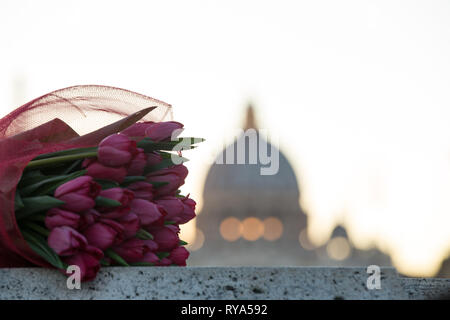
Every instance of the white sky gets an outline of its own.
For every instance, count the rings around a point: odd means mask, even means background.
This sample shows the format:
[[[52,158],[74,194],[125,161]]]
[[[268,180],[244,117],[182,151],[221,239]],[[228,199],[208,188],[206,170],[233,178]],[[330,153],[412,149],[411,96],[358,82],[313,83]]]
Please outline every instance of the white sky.
[[[260,126],[278,135],[283,149],[299,176],[302,189],[302,203],[310,215],[312,237],[317,244],[325,242],[335,222],[344,221],[351,238],[363,247],[374,243],[391,253],[399,270],[412,275],[434,273],[450,247],[450,1],[444,1],[193,1],[1,1],[0,9],[0,111],[3,115],[31,99],[53,90],[78,84],[101,84],[122,87],[174,104],[174,117],[186,125],[185,135],[205,136],[209,141],[195,152],[185,155],[192,159],[188,166],[191,172],[185,189],[201,202],[201,188],[207,166],[201,158],[212,156],[222,142],[229,138],[230,129],[240,126],[245,105],[250,99],[255,103]],[[24,92],[14,92],[14,83],[24,83]]]

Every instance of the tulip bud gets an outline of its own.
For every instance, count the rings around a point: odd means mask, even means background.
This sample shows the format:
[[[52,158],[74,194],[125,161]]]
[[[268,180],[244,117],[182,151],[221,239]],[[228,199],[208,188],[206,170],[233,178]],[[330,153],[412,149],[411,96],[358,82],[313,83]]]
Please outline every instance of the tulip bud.
[[[140,199],[149,200],[149,201],[153,200],[153,195],[155,191],[155,189],[152,184],[149,183],[144,181],[139,181],[133,183],[126,187],[134,193],[135,198]]]
[[[87,227],[83,232],[84,235],[89,243],[90,244],[102,250],[105,250],[114,245],[118,244],[123,240],[124,234],[124,228],[122,225],[115,221],[107,219],[102,219],[97,222]]]
[[[87,211],[82,213],[80,216],[80,224],[79,226],[81,230],[85,229],[86,227],[91,225],[98,221],[100,218],[101,217],[99,213],[94,209],[91,209]]]
[[[80,224],[80,215],[58,208],[53,208],[46,212],[45,223],[46,227],[50,230],[56,227],[67,226],[77,230]]]
[[[143,257],[140,261],[141,262],[143,262],[152,263],[156,265],[159,261],[159,259],[157,255],[153,252],[146,252]]]
[[[123,166],[129,164],[132,158],[137,151],[136,148],[136,142],[129,139],[129,137],[125,135],[121,134],[114,134],[107,137],[101,141],[98,147],[98,161],[102,164],[106,166],[112,167],[116,167]]]
[[[146,226],[151,224],[161,218],[166,214],[163,208],[149,201],[141,199],[134,199],[131,203],[131,212],[137,215],[140,219],[141,225]]]
[[[156,264],[156,266],[168,266],[172,265],[172,261],[168,258],[163,258],[159,260]]]
[[[128,240],[113,248],[114,252],[116,253],[127,262],[130,263],[141,261],[143,259],[144,255],[148,250],[146,246],[144,241],[139,239],[134,238]]]
[[[97,248],[88,245],[85,251],[79,252],[62,260],[68,265],[77,265],[80,269],[81,281],[89,281],[93,280],[96,276],[100,268],[100,264],[99,262],[103,255],[102,251]]]
[[[127,174],[127,169],[124,167],[109,167],[104,165],[97,161],[89,159],[86,159],[83,163],[83,167],[87,168],[87,175],[92,177],[96,179],[101,179],[114,181],[120,183],[123,181]]]
[[[59,256],[68,256],[72,255],[85,248],[88,243],[85,237],[74,229],[70,227],[66,226],[60,226],[62,227],[57,227],[51,230],[47,240],[49,247],[53,249]]]
[[[172,133],[174,138],[181,133],[183,126],[181,123],[172,121],[167,121],[165,122],[161,122],[155,123],[148,127],[145,131],[145,136],[149,138],[154,141],[163,141],[172,139]]]
[[[148,228],[148,231],[153,235],[154,239],[154,240],[158,245],[158,250],[160,251],[169,252],[173,249],[178,246],[179,242],[179,238],[177,233],[173,230],[167,226],[162,226],[164,227],[160,227]]]
[[[92,208],[96,205],[94,200],[99,193],[101,188],[99,184],[93,181],[92,177],[88,176],[81,176],[65,183],[60,186],[55,190],[54,197],[66,203],[59,207],[68,211],[77,212],[81,212]]]
[[[132,213],[131,212],[118,220],[118,222],[123,226],[124,230],[124,235],[125,239],[127,239],[135,236],[137,232],[140,228],[140,222],[139,218],[136,214]]]
[[[144,152],[144,150],[140,148],[138,148],[136,153],[132,159],[128,167],[128,176],[141,176],[143,173],[148,161],[147,156]]]
[[[156,165],[163,161],[163,159],[161,155],[155,152],[149,152],[151,153],[147,153],[147,166],[151,167],[152,166]]]
[[[187,260],[189,256],[189,252],[183,247],[181,246],[176,248],[171,251],[169,256],[168,257],[172,262],[180,266],[186,266],[186,260]]]
[[[147,180],[149,183],[156,182],[167,182],[167,184],[161,186],[156,189],[156,193],[155,195],[159,196],[170,195],[174,195],[180,186],[184,184],[184,181],[188,173],[187,169],[183,164],[177,165],[167,168],[153,172],[147,175]]]

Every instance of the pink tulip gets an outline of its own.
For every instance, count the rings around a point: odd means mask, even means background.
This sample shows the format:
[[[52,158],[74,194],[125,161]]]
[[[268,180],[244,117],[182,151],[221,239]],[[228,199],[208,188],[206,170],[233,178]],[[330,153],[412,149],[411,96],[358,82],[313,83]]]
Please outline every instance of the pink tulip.
[[[134,193],[130,190],[118,187],[114,188],[103,190],[100,192],[99,196],[110,199],[120,202],[120,206],[121,208],[129,206],[131,202],[134,198]],[[102,211],[107,208],[101,208],[100,211]],[[120,207],[113,207],[114,209],[118,209]]]
[[[74,229],[70,227],[66,226],[58,227],[51,230],[47,240],[49,247],[53,249],[59,256],[69,256],[74,254],[86,247],[88,243],[85,237]]]
[[[152,199],[153,201],[153,195],[155,191],[155,188],[150,183],[143,181],[138,181],[127,186],[127,190],[128,189],[134,192],[135,198],[147,200],[151,201]]]
[[[140,176],[142,175],[147,164],[148,158],[143,149],[139,148],[138,148],[136,153],[133,157],[128,167],[128,176]]]
[[[107,219],[102,219],[97,222],[87,227],[83,232],[84,235],[89,243],[90,244],[102,250],[105,250],[110,247],[118,244],[123,240],[124,234],[124,227],[119,223],[115,221]]]
[[[156,182],[167,182],[167,184],[161,186],[156,189],[156,195],[159,196],[170,195],[174,195],[180,186],[184,184],[184,181],[188,173],[187,169],[183,164],[177,165],[167,168],[153,172],[147,175],[147,180],[149,183]]]
[[[64,226],[68,226],[74,229],[78,228],[80,224],[80,215],[58,208],[53,208],[47,211],[45,219],[45,223],[46,227],[50,230],[56,227]]]
[[[155,152],[150,152],[152,153],[147,153],[147,166],[153,166],[158,164],[163,161],[163,159],[161,155]]]
[[[134,197],[134,193],[130,190],[117,187],[118,188],[112,188],[101,191],[99,196],[114,200],[119,202],[121,206],[111,207],[98,207],[98,209],[101,213],[102,217],[108,219],[119,219],[127,215],[130,211],[129,206]]]
[[[77,265],[80,269],[81,277],[81,281],[89,281],[94,280],[100,268],[100,263],[98,262],[102,259],[103,255],[102,251],[97,248],[89,246],[84,250],[86,251],[79,252],[71,256],[64,259],[63,260],[66,264],[71,265]]]
[[[168,258],[164,258],[160,260],[154,265],[159,266],[168,266],[172,265],[172,261]]]
[[[145,253],[149,251],[146,246],[144,240],[136,239],[138,238],[134,238],[126,241],[117,246],[113,247],[114,252],[116,253],[121,257],[127,262],[131,263],[141,261],[143,258]]]
[[[151,263],[155,265],[159,262],[159,259],[157,255],[153,252],[146,252],[143,257],[140,261],[140,262],[144,262]]]
[[[82,167],[87,168],[87,175],[92,177],[96,179],[101,179],[114,181],[120,183],[123,181],[127,174],[127,169],[124,167],[110,167],[106,166],[95,160],[90,159],[86,159],[83,163]]]
[[[114,134],[107,137],[101,141],[98,147],[98,161],[102,164],[106,166],[113,167],[118,167],[123,166],[129,164],[132,158],[137,152],[136,147],[136,142],[131,140],[127,135],[119,134]]]
[[[181,132],[181,130],[174,132],[175,130],[184,128],[182,123],[171,121],[165,122],[157,122],[159,123],[151,122],[146,122],[136,123],[121,132],[121,133],[130,137],[133,137],[141,139],[144,137],[147,137],[154,141],[158,141],[169,140],[172,136],[175,137]]]
[[[156,252],[158,249],[159,248],[158,245],[155,241],[151,240],[143,240],[145,245],[147,249],[147,251]]]
[[[121,132],[121,134],[126,135],[129,137],[133,137],[141,139],[145,137],[145,130],[154,124],[154,122],[150,121],[147,122],[142,122],[136,123],[130,126]]]
[[[166,214],[164,210],[159,206],[149,201],[141,199],[134,199],[131,203],[131,212],[137,215],[139,218],[142,226],[146,226],[151,224],[161,218]]]
[[[196,202],[192,199],[187,197],[185,197],[180,199],[183,203],[183,211],[179,217],[178,224],[183,224],[188,222],[194,218],[195,218],[196,214],[195,213]]]
[[[187,260],[189,256],[189,252],[183,247],[181,246],[176,248],[171,251],[169,256],[168,257],[172,262],[180,266],[186,266],[186,260]]]
[[[80,223],[79,228],[82,230],[98,221],[101,217],[100,213],[98,213],[95,209],[91,209],[87,211],[82,213],[80,216]]]
[[[149,138],[154,141],[158,141],[171,140],[171,138],[175,138],[181,133],[183,126],[181,123],[172,121],[168,121],[162,122],[155,123],[147,128],[145,131],[145,136]]]
[[[183,203],[180,198],[179,198],[172,196],[166,196],[153,201],[157,204],[162,206],[166,212],[167,214],[164,220],[171,221],[178,223],[179,217],[183,211],[184,207]]]
[[[101,188],[99,184],[93,181],[92,177],[88,176],[81,176],[63,184],[56,189],[53,195],[60,200],[65,202],[65,204],[59,207],[68,211],[77,212],[81,212],[92,208],[96,205],[94,200],[99,193]]]
[[[123,227],[124,229],[124,235],[125,239],[127,239],[135,236],[137,232],[140,228],[140,222],[139,218],[136,214],[132,213],[130,213],[117,220]]]
[[[176,224],[172,224],[170,225],[166,225],[165,227],[171,230],[177,234],[181,233],[180,232],[180,227]]]
[[[169,252],[173,249],[178,246],[179,242],[179,239],[178,234],[171,229],[166,226],[162,227],[150,228],[148,228],[148,232],[149,232],[153,235],[154,239],[153,240],[157,243],[159,248],[158,250],[161,251],[165,252]]]

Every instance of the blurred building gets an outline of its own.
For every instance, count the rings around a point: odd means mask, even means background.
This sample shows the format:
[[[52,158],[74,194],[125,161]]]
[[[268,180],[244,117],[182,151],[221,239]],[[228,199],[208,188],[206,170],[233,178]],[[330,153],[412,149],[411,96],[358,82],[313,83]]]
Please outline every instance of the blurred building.
[[[190,265],[227,265],[231,266],[248,265],[366,265],[374,264],[381,265],[390,265],[390,258],[377,250],[363,251],[355,249],[342,226],[337,227],[326,245],[315,249],[309,240],[307,230],[307,216],[300,206],[299,201],[301,195],[294,171],[283,153],[269,144],[267,149],[279,153],[279,171],[274,175],[261,175],[261,168],[265,167],[260,160],[260,148],[267,146],[262,142],[266,142],[258,132],[253,109],[249,105],[244,128],[245,132],[219,154],[216,163],[211,166],[205,182],[203,198],[204,205],[196,220],[197,226],[196,238],[191,248]],[[245,164],[238,164],[238,146],[245,146]],[[252,149],[251,141],[252,133],[260,139],[259,144]],[[258,158],[255,164],[250,157],[256,153]]]

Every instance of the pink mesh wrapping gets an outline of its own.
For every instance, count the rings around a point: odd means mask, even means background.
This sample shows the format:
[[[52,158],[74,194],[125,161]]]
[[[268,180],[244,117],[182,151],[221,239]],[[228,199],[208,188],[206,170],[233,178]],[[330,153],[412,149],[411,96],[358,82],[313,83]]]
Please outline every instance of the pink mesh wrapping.
[[[15,218],[14,207],[15,190],[24,169],[29,161],[40,154],[76,147],[83,147],[94,146],[105,137],[110,134],[121,131],[133,123],[141,119],[147,121],[159,121],[171,119],[171,105],[146,96],[122,89],[103,86],[89,85],[70,87],[52,92],[34,100],[18,108],[0,120],[0,267],[16,267],[36,265],[46,267],[52,267],[31,250],[21,234]],[[155,107],[148,115],[142,109]]]

